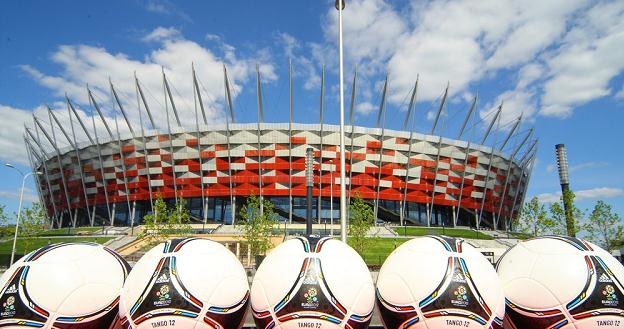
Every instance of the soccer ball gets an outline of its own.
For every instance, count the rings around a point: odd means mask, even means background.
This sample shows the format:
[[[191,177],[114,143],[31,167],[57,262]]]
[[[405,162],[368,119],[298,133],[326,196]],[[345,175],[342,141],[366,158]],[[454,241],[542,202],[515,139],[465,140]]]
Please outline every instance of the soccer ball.
[[[130,268],[122,258],[110,249],[94,243],[60,243],[43,247],[24,256],[7,270],[0,278],[0,327],[19,328],[29,327],[40,328],[108,328],[118,312],[119,294]]]
[[[255,275],[251,290],[251,300],[253,316],[258,329],[280,328],[284,329],[305,328],[321,328],[325,329],[342,328],[367,328],[374,308],[374,287],[370,273],[362,259],[353,249],[343,242],[326,237],[309,236],[293,238],[279,245],[265,258]]]
[[[158,245],[150,250],[136,263],[121,292],[120,311],[116,326],[124,328],[193,328],[199,329],[206,328],[241,328],[245,318],[249,296],[249,287],[246,273],[236,256],[221,244],[205,239],[188,238],[184,239],[174,239]]]
[[[493,266],[476,248],[460,239],[438,236],[426,236],[407,241],[390,254],[380,269],[377,281],[377,303],[385,328],[423,329],[428,328],[502,328],[505,307],[503,291]]]
[[[606,251],[582,239],[556,236],[550,236],[527,240],[519,243],[502,256],[497,265],[497,270],[502,283],[507,300],[505,323],[506,328],[560,328],[564,329],[609,328],[621,328],[624,324],[624,290],[622,284],[624,280],[624,267]]]

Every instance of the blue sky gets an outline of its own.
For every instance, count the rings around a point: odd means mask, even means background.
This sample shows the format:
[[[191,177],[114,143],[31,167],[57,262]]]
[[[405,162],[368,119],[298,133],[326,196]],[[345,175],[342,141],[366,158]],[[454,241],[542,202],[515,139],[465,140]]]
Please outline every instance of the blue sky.
[[[347,109],[354,67],[358,68],[358,88],[355,124],[374,127],[384,77],[389,76],[387,127],[400,130],[407,98],[418,74],[419,83],[415,130],[429,133],[443,91],[448,82],[450,98],[436,133],[455,138],[474,95],[479,94],[478,112],[464,138],[479,140],[497,105],[504,103],[499,129],[485,144],[500,143],[520,113],[524,116],[522,126],[505,149],[509,153],[532,126],[539,141],[539,150],[528,194],[547,202],[556,200],[559,189],[553,145],[564,142],[568,149],[572,189],[577,193],[580,208],[590,208],[599,198],[613,205],[620,214],[624,214],[623,133],[624,111],[624,1],[542,0],[526,4],[510,1],[407,1],[348,1],[345,13],[345,69]],[[288,59],[293,61],[295,121],[307,123],[318,123],[321,65],[326,64],[325,122],[338,124],[337,14],[332,1],[198,1],[139,0],[94,2],[54,1],[3,1],[0,5],[0,161],[15,163],[21,170],[28,171],[22,139],[24,123],[32,127],[31,113],[48,120],[43,105],[50,105],[64,122],[68,122],[63,98],[66,91],[88,118],[90,114],[85,85],[90,84],[110,123],[115,116],[108,91],[109,76],[118,90],[133,122],[138,126],[133,80],[134,71],[147,91],[158,121],[164,125],[162,68],[175,88],[174,94],[184,123],[194,124],[191,62],[196,66],[211,121],[224,121],[222,63],[227,66],[235,93],[234,108],[240,122],[256,121],[255,68],[259,65],[263,83],[265,122],[287,122],[288,118]],[[20,174],[3,166],[0,170],[0,204],[6,204],[9,212],[17,209]],[[37,198],[31,179],[26,192],[27,203]]]

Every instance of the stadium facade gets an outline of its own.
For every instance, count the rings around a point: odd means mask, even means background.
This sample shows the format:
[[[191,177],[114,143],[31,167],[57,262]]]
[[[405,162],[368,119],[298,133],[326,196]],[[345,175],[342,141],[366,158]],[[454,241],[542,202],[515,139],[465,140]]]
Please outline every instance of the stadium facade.
[[[64,127],[51,110],[48,124],[35,117],[34,126],[26,129],[25,140],[33,168],[43,174],[37,177],[38,192],[54,226],[137,225],[150,212],[158,195],[170,202],[184,197],[195,223],[231,223],[239,219],[238,213],[249,194],[271,199],[280,221],[304,222],[306,210],[305,158],[308,147],[314,149],[314,196],[316,200],[313,215],[315,222],[324,223],[339,218],[340,137],[339,126],[324,124],[322,109],[320,124],[292,123],[293,112],[291,104],[290,123],[235,123],[230,101],[226,123],[211,125],[196,112],[196,120],[191,127],[181,125],[171,94],[168,99],[178,124],[165,130],[156,130],[147,102],[139,103],[139,112],[148,115],[140,127],[132,126],[111,84],[112,93],[130,131],[124,134],[106,124],[100,108],[89,91],[91,105],[98,113],[108,132],[103,136],[88,128],[77,114],[71,101],[67,99],[71,127]],[[412,111],[412,103],[405,117],[404,131],[346,125],[346,170],[348,198],[358,195],[373,206],[377,218],[387,222],[427,226],[465,226],[509,229],[523,202],[535,156],[536,142],[532,140],[531,131],[521,136],[521,142],[508,154],[503,153],[501,143],[496,148],[483,145],[500,114],[500,107],[479,143],[405,130]],[[88,139],[76,142],[75,132],[80,128]],[[502,145],[518,130],[519,118]],[[44,138],[54,147],[52,151],[41,146]],[[66,140],[70,146],[58,147],[60,138]],[[474,108],[474,103],[462,128],[462,133]],[[385,99],[378,114],[378,119],[383,115]],[[444,106],[446,94],[437,113],[438,117]],[[143,96],[137,79],[137,96]],[[260,101],[259,118],[264,117]],[[165,87],[170,90],[165,77]]]

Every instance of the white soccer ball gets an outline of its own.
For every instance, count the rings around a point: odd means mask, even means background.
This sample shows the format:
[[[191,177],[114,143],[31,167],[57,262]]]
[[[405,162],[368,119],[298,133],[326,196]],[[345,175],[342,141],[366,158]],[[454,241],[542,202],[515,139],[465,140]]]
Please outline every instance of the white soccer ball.
[[[246,272],[236,256],[221,244],[206,239],[189,238],[185,239],[174,239],[158,245],[146,253],[134,266],[122,290],[118,326],[125,328],[149,329],[158,328],[193,328],[197,329],[220,328],[233,329],[241,327],[245,318],[249,297],[249,287]]]
[[[29,253],[14,264],[0,277],[0,327],[17,328],[31,327],[36,328],[108,328],[117,315],[120,291],[130,268],[122,258],[110,249],[94,243],[60,243],[50,245]]]
[[[505,324],[507,328],[559,328],[563,329],[612,328],[624,328],[624,290],[622,284],[624,280],[624,267],[611,255],[599,247],[581,239],[565,237],[551,236],[532,239],[519,243],[510,249],[500,259],[497,265],[497,270],[503,286],[507,301]]]
[[[312,236],[293,238],[281,244],[268,254],[256,272],[251,289],[251,301],[254,320],[258,329],[280,328],[284,329],[317,328],[329,329],[338,328],[367,328],[374,308],[374,287],[370,273],[362,258],[348,245],[340,241],[329,238],[322,238]]]
[[[424,329],[429,328],[502,328],[505,307],[503,291],[493,266],[476,248],[460,239],[438,236],[426,236],[407,241],[390,254],[380,269],[377,281],[377,305],[386,328]]]

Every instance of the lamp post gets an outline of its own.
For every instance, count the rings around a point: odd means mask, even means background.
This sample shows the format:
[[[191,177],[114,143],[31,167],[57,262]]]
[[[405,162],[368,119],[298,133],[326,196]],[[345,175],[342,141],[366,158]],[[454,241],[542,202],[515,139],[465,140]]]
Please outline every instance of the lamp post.
[[[35,173],[40,174],[42,172],[30,172],[25,174],[20,170],[12,165],[13,164],[6,163],[5,166],[14,169],[19,172],[22,177],[22,182],[20,194],[20,199],[18,209],[17,218],[15,226],[14,238],[13,243],[11,255],[10,265],[12,265],[14,261],[15,252],[16,246],[16,241],[18,233],[20,219],[21,217],[21,210],[22,206],[24,189],[25,185],[26,178],[30,176]]]
[[[336,0],[335,7],[339,13],[339,87],[340,93],[339,97],[340,101],[340,209],[341,231],[341,239],[345,244],[347,241],[346,195],[345,154],[345,143],[344,120],[344,87],[343,56],[342,33],[343,35],[342,12],[345,7],[345,0]]]
[[[312,235],[312,204],[313,182],[313,164],[314,166],[313,149],[311,148],[307,148],[306,153],[306,178],[307,196],[306,219],[306,236]]]
[[[334,167],[333,160],[334,159],[330,160],[330,226],[330,236],[334,237],[332,236],[334,235],[333,226],[334,222],[333,221],[333,187],[334,177],[333,179]]]

